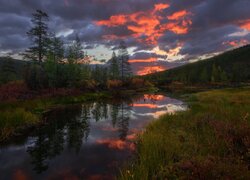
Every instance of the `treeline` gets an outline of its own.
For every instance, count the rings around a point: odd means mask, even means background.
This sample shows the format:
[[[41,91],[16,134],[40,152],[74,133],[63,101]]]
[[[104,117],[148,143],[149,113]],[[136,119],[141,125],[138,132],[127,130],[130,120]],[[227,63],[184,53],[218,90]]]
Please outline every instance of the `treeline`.
[[[209,59],[196,62],[192,63],[166,71],[146,76],[144,77],[154,82],[159,85],[165,85],[170,84],[174,82],[179,82],[185,84],[225,84],[245,82],[250,82],[250,45],[248,45],[243,47],[233,50],[226,52],[222,54]]]
[[[114,51],[111,59],[105,65],[91,65],[89,61],[89,57],[84,53],[82,43],[77,34],[75,38],[71,43],[65,44],[62,39],[49,31],[48,25],[49,17],[46,13],[38,10],[33,15],[31,19],[33,26],[27,33],[32,42],[32,46],[25,51],[22,55],[27,61],[26,66],[22,66],[23,68],[22,76],[27,86],[33,90],[37,90],[47,88],[74,88],[87,89],[112,88],[133,86],[131,83],[141,84],[144,88],[145,82],[139,79],[133,79],[132,71],[129,62],[129,55],[125,43],[123,42],[116,48],[118,51],[118,56]],[[16,68],[13,64],[13,62],[9,56],[5,62],[1,67],[0,71],[2,79],[0,80],[2,84],[21,78],[17,76]]]

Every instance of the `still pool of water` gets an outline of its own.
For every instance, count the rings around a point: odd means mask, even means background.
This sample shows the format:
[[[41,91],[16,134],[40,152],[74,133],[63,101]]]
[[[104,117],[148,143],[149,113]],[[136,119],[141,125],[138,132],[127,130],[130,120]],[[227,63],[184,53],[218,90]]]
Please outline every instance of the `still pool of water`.
[[[122,164],[131,158],[135,149],[135,139],[138,133],[142,132],[146,125],[151,121],[166,113],[173,113],[187,109],[183,102],[163,95],[154,95],[146,94],[139,97],[125,101],[119,100],[108,102],[97,102],[68,106],[64,108],[54,110],[43,116],[47,123],[43,126],[29,133],[29,135],[16,142],[12,142],[7,145],[1,145],[0,150],[0,179],[113,179],[118,174]]]

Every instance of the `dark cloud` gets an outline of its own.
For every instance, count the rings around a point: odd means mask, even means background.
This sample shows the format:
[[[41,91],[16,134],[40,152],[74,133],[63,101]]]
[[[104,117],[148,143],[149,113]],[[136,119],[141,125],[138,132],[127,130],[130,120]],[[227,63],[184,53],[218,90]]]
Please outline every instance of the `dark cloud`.
[[[165,59],[168,57],[166,56],[158,55],[154,53],[140,52],[138,52],[134,54],[129,58],[134,59],[142,59],[157,58]]]
[[[250,0],[190,0],[186,1],[180,0],[98,0],[45,0],[41,1],[27,0],[0,0],[0,51],[9,51],[18,52],[22,51],[29,46],[30,42],[26,34],[31,25],[30,20],[32,14],[37,8],[47,12],[50,17],[50,29],[61,36],[65,42],[69,42],[73,40],[77,34],[84,43],[85,49],[92,49],[101,44],[112,49],[122,40],[126,42],[128,47],[134,47],[134,53],[131,58],[136,59],[163,58],[167,56],[171,56],[171,50],[181,47],[176,54],[184,55],[187,60],[201,55],[224,51],[234,46],[249,42],[250,40],[250,15],[249,10],[250,4]],[[110,21],[112,16],[116,17],[120,15],[124,15],[127,23],[115,22],[120,24],[116,26],[98,25],[97,21]],[[169,7],[154,12],[154,5],[164,3],[168,3]],[[148,52],[157,46],[162,50],[166,51],[167,55]],[[171,66],[165,62],[159,61],[159,66]],[[186,15],[182,17],[178,17],[178,12],[182,12]],[[158,19],[160,24],[153,25]],[[152,29],[150,29],[150,24],[146,23],[152,23]],[[145,63],[138,64],[137,68]],[[144,34],[139,31],[148,32]],[[172,19],[166,18],[172,16]],[[146,50],[147,52],[141,52]]]

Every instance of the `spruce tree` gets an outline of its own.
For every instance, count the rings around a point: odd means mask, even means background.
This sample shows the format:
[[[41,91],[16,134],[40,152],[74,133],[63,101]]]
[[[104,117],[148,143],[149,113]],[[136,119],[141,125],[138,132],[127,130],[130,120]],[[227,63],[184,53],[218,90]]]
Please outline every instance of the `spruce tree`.
[[[128,61],[129,61],[129,56],[126,45],[125,46],[125,42],[122,41],[119,46],[118,54],[119,66],[120,76],[122,81],[124,81],[124,80],[132,75],[132,72],[130,64]]]
[[[40,63],[42,62],[47,52],[48,32],[48,27],[47,22],[49,19],[48,15],[44,12],[40,10],[37,10],[33,15],[31,22],[33,23],[33,27],[27,32],[28,37],[29,36],[33,43],[33,46],[26,50],[27,51],[23,54],[26,59],[38,61]]]
[[[61,61],[64,57],[64,44],[62,40],[58,37],[54,36],[56,35],[54,34],[49,38],[48,43],[48,49],[47,56],[50,56],[53,60],[56,63],[61,62]]]
[[[112,57],[110,61],[111,61],[110,68],[110,78],[113,79],[117,79],[119,76],[119,69],[118,60],[116,55],[115,52],[113,52]]]
[[[84,54],[82,45],[80,39],[78,35],[76,35],[75,39],[71,45],[69,46],[68,51],[68,60],[71,64],[71,60],[72,61],[76,63],[81,59],[84,58]]]

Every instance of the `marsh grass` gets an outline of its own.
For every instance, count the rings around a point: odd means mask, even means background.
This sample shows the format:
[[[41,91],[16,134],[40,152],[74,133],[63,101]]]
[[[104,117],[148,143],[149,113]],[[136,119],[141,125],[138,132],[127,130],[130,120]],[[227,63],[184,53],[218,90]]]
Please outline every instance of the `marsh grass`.
[[[68,96],[57,98],[46,98],[42,99],[42,98],[31,100],[20,101],[8,102],[1,102],[0,105],[0,142],[7,140],[18,133],[20,129],[23,129],[38,125],[43,122],[41,118],[42,114],[50,110],[59,106],[63,106],[71,104],[75,104],[90,101],[96,101],[100,100],[109,99],[110,95],[107,93],[87,93],[81,96]]]
[[[16,133],[17,133],[18,129],[23,128],[29,126],[29,127],[38,123],[39,122],[39,118],[35,115],[28,111],[22,108],[18,108],[13,110],[8,110],[0,112],[0,135],[0,141],[2,141],[6,139],[10,136]]]
[[[144,133],[138,139],[137,153],[135,159],[129,163],[125,168],[121,170],[120,179],[250,179],[250,88],[216,90],[194,94],[187,99],[190,105],[190,110],[173,115],[165,115],[160,118],[149,125]]]

